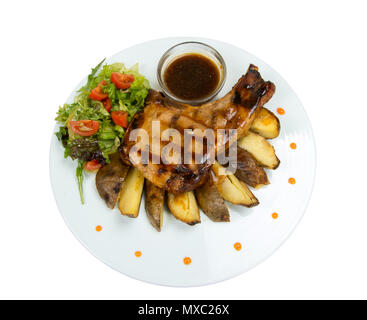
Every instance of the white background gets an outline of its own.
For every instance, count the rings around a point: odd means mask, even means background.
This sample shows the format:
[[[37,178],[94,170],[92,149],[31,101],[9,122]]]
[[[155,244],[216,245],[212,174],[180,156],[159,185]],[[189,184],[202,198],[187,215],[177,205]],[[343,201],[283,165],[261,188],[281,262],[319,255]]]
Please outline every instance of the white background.
[[[0,275],[0,298],[188,299],[331,298],[367,298],[367,271],[366,148],[367,106],[365,101],[367,62],[366,35],[367,25],[365,1],[198,1],[106,1],[65,1],[3,1],[0,5],[0,77],[1,129]],[[67,229],[56,207],[50,185],[48,167],[49,145],[57,108],[92,67],[103,58],[140,42],[168,36],[194,36],[218,39],[241,47],[262,59],[276,69],[291,85],[305,106],[313,126],[318,155],[318,164],[315,187],[307,212],[294,233],[276,253],[263,263],[247,273],[228,281],[200,288],[168,288],[142,283],[115,272],[92,256]]]

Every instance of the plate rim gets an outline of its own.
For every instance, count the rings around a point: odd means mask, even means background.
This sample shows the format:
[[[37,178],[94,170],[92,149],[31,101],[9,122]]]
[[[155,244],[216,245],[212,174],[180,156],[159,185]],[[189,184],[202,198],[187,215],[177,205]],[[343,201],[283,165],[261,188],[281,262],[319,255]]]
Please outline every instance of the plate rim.
[[[85,242],[74,230],[61,209],[56,193],[54,185],[55,182],[52,177],[52,166],[51,162],[52,154],[52,145],[53,145],[55,130],[60,125],[56,123],[51,134],[49,154],[49,172],[52,192],[59,212],[61,215],[66,225],[76,239],[98,260],[102,262],[118,273],[141,282],[164,287],[180,288],[197,287],[212,285],[231,279],[235,278],[250,271],[255,267],[261,264],[273,255],[290,237],[303,218],[309,205],[310,201],[312,197],[315,184],[317,168],[317,148],[314,133],[310,119],[302,102],[293,88],[274,68],[257,56],[239,46],[220,40],[210,38],[194,37],[164,37],[162,38],[157,38],[137,43],[131,46],[124,48],[108,57],[107,60],[125,50],[151,42],[176,40],[179,41],[199,41],[203,42],[208,41],[213,41],[237,48],[256,58],[276,73],[279,78],[290,88],[299,102],[299,106],[302,110],[307,120],[307,125],[309,128],[310,139],[312,146],[313,155],[312,160],[313,165],[312,172],[312,182],[309,187],[309,191],[307,199],[304,201],[302,209],[299,212],[299,217],[297,220],[287,232],[286,236],[277,244],[270,253],[241,271],[235,272],[230,275],[218,278],[214,280],[201,280],[200,283],[194,284],[170,284],[158,282],[151,280],[141,279],[130,274],[124,272],[115,267],[104,258],[97,256]],[[84,82],[87,77],[86,75],[74,88],[72,92],[65,101],[66,101],[75,93],[75,89]]]

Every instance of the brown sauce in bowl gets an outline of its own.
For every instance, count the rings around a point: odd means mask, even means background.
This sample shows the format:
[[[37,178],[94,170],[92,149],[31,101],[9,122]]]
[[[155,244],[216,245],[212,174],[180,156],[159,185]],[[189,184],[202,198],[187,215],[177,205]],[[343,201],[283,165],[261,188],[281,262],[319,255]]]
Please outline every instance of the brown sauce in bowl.
[[[167,88],[173,95],[180,99],[187,100],[199,100],[209,96],[217,89],[220,79],[220,72],[216,63],[209,58],[201,54],[191,53],[179,57],[169,64],[164,73],[164,81]]]

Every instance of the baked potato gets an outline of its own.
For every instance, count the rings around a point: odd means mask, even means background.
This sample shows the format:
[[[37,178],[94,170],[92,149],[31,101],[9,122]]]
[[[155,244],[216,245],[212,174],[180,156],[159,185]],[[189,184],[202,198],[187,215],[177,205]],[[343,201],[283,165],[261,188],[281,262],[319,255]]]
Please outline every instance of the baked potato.
[[[280,132],[280,123],[278,118],[269,110],[265,108],[261,108],[250,128],[253,132],[257,133],[264,137],[264,138],[271,139],[278,137],[278,136]]]
[[[163,224],[163,216],[164,202],[165,190],[162,189],[156,186],[151,182],[149,180],[145,180],[145,192],[146,196],[145,201],[145,208],[147,216],[150,222],[155,229],[160,232]]]
[[[215,175],[215,179],[213,179],[218,191],[223,199],[234,204],[242,205],[248,207],[252,207],[258,205],[259,203],[258,199],[254,196],[245,183],[243,183],[237,179],[234,175],[221,166],[216,162],[212,165],[212,169]]]
[[[167,201],[169,209],[175,218],[190,225],[194,225],[201,222],[200,217],[199,209],[193,192],[191,191],[184,193],[175,195],[171,193],[168,193]]]
[[[108,208],[113,209],[116,205],[122,184],[125,179],[129,169],[129,167],[123,164],[120,157],[118,153],[116,153],[109,156],[111,162],[109,163],[98,170],[95,180],[97,190],[100,196],[105,202]]]
[[[241,148],[237,148],[237,169],[235,175],[239,180],[244,182],[248,185],[254,188],[259,188],[270,183],[268,179],[267,175],[263,167],[259,166],[253,156],[247,151]]]
[[[256,160],[260,165],[266,168],[271,169],[275,169],[279,166],[280,162],[275,153],[274,147],[263,137],[253,132],[249,131],[246,136],[238,140],[238,146],[244,149],[250,153]]]
[[[230,217],[228,209],[223,199],[217,189],[217,188],[212,181],[209,181],[203,185],[195,190],[195,195],[197,200],[200,207],[203,211],[212,221],[217,222],[230,222]]]
[[[119,209],[122,215],[125,215],[132,218],[136,218],[138,216],[142,194],[144,183],[144,178],[140,171],[134,167],[131,167],[123,184],[120,192]]]

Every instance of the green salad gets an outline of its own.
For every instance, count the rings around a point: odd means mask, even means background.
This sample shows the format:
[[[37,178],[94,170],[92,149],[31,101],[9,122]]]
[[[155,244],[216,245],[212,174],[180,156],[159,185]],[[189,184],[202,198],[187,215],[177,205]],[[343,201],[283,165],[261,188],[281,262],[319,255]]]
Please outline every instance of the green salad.
[[[104,59],[92,71],[83,87],[79,89],[73,103],[60,107],[55,120],[61,124],[56,136],[65,148],[64,156],[78,161],[76,172],[81,200],[84,204],[82,184],[84,171],[95,171],[109,162],[109,155],[116,152],[124,136],[125,130],[135,114],[142,109],[150,87],[147,79],[139,73],[137,64],[130,68],[126,68],[122,63],[107,64],[103,65]]]

